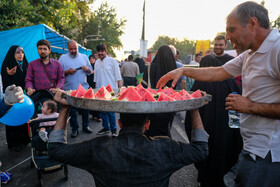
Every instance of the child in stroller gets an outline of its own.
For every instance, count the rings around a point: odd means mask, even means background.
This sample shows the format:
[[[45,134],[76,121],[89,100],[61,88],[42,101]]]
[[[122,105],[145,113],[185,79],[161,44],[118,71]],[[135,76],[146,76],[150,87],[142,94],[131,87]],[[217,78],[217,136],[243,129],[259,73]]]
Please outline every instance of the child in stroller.
[[[38,114],[37,113],[38,117],[29,121],[30,122],[35,120],[42,119],[57,118],[59,114],[57,111],[58,107],[56,102],[54,100],[48,99],[43,102],[43,105],[41,109],[42,114]],[[56,121],[48,121],[46,122],[41,122],[39,125],[39,129],[38,134],[42,141],[47,142],[48,140],[48,134],[52,131]]]

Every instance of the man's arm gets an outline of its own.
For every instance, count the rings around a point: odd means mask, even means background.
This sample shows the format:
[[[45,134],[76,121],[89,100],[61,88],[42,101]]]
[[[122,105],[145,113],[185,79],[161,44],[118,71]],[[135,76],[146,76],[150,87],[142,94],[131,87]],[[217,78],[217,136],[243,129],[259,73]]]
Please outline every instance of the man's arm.
[[[81,143],[73,144],[67,144],[67,122],[70,111],[70,107],[65,99],[61,97],[62,93],[64,93],[60,90],[58,90],[54,98],[61,106],[61,110],[55,126],[53,131],[50,133],[49,140],[49,154],[52,159],[57,160],[61,162],[69,164],[76,167],[84,169],[88,171],[91,164],[91,145],[92,145],[91,141],[86,141]]]
[[[203,68],[199,68],[181,67],[183,68],[178,68],[174,70],[169,72],[162,77],[161,78],[158,82],[156,87],[159,88],[164,87],[169,80],[173,80],[172,85],[172,87],[175,87],[177,82],[180,78],[180,77],[184,75],[184,76],[192,78],[200,81],[209,82],[222,81],[226,79],[233,77],[228,73],[221,67],[213,67]]]
[[[118,88],[121,88],[122,86],[122,80],[118,80],[117,82],[118,86]]]
[[[234,110],[240,113],[252,114],[270,118],[280,119],[280,104],[272,104],[258,103],[254,102],[247,98],[243,96],[236,94],[229,94],[229,95],[226,99],[226,110]]]
[[[25,80],[25,87],[27,91],[27,95],[32,95],[35,91],[33,84],[34,75],[33,70],[33,63],[30,63],[27,69],[27,72]]]
[[[58,62],[58,76],[57,80],[58,78],[57,82],[57,86],[56,84],[57,88],[59,88],[63,90],[63,86],[65,81],[65,78],[64,71],[61,64]]]

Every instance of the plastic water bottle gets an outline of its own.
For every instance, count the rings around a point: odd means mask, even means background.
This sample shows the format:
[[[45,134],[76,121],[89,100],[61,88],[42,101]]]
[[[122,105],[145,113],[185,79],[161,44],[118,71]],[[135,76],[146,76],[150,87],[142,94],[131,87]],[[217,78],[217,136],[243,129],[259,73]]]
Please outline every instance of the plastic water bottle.
[[[228,110],[229,121],[228,124],[230,128],[240,128],[240,114],[237,112],[233,110]],[[237,92],[232,92],[232,94],[237,94]]]

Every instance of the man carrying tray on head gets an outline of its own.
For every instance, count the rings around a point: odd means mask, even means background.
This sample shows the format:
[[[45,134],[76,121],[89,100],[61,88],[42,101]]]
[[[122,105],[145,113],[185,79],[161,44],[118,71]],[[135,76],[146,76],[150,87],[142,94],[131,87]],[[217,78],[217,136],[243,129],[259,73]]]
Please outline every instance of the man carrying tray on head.
[[[99,137],[76,144],[67,144],[67,119],[70,111],[70,107],[65,99],[61,97],[62,92],[58,91],[54,98],[61,106],[61,111],[53,131],[50,135],[49,140],[49,154],[51,158],[68,164],[86,170],[93,175],[97,187],[100,186],[131,186],[135,187],[140,186],[169,186],[169,177],[176,171],[184,166],[206,159],[208,150],[208,135],[204,130],[198,110],[191,111],[192,119],[193,135],[192,143],[188,144],[175,141],[167,137],[148,138],[142,133],[149,128],[150,121],[148,119],[148,114],[133,114],[121,113],[119,122],[121,129],[118,137],[106,136]]]

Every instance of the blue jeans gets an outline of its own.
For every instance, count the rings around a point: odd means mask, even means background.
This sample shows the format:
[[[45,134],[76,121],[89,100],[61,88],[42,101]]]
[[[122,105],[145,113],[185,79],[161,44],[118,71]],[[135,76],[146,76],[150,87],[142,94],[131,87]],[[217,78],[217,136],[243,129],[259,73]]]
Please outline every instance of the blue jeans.
[[[100,112],[100,117],[102,118],[102,122],[103,128],[110,130],[111,130],[111,131],[116,129],[117,128],[116,125],[116,118],[115,113],[111,112]],[[110,126],[109,128],[109,124],[110,122]]]
[[[70,114],[70,126],[71,126],[73,131],[78,130],[79,128],[79,126],[77,118],[77,108],[73,107],[71,107]],[[84,128],[88,127],[89,123],[89,112],[88,110],[80,109],[82,114],[82,124],[83,128]]]

